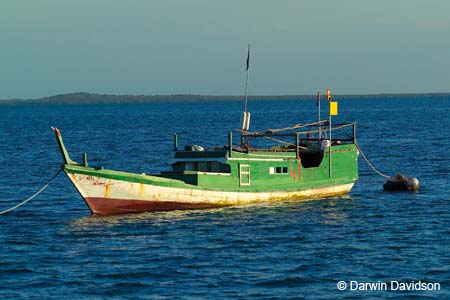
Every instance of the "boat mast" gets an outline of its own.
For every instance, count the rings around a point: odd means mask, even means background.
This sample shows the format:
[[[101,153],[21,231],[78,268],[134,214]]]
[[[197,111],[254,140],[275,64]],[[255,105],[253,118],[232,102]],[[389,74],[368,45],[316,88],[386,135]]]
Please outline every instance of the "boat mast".
[[[247,110],[248,94],[248,90],[249,72],[249,64],[250,48],[250,44],[248,44],[248,53],[246,63],[246,79],[245,94],[244,111],[246,114]]]
[[[332,165],[331,166],[332,160],[331,155],[332,138],[332,120],[331,115],[330,113],[329,120],[329,136],[330,140],[329,149],[329,176],[331,179],[332,175],[332,169],[331,171]]]
[[[332,176],[332,172],[331,167],[332,169],[331,162],[332,164],[331,155],[332,135],[332,128],[331,105],[332,98],[331,97],[331,93],[330,89],[327,89],[327,99],[329,102],[330,109],[329,116],[329,155],[329,178],[333,177]]]
[[[241,130],[243,131],[247,131],[249,130],[250,122],[250,114],[251,113],[247,112],[248,94],[249,71],[249,67],[250,49],[250,44],[248,44],[248,50],[246,64],[246,79],[245,94],[244,109],[242,117]],[[242,145],[245,142],[243,136],[242,138]]]
[[[318,115],[318,123],[319,121],[318,127],[319,125],[318,130],[318,136],[319,142],[320,144],[321,136],[321,126],[320,121],[321,123],[321,118],[320,101],[320,91],[318,91],[317,94],[317,99]]]

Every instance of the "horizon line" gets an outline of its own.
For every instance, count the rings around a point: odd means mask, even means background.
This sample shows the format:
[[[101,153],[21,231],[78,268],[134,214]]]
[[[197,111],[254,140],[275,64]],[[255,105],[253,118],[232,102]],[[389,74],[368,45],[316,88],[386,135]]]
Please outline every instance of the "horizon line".
[[[203,94],[187,93],[165,94],[117,94],[86,92],[69,92],[67,93],[58,94],[36,98],[18,98],[0,99],[0,101],[30,101],[49,100],[60,97],[79,96],[92,96],[115,97],[209,97],[213,98],[228,97],[244,97],[244,95],[225,95]],[[401,93],[392,93],[388,92],[372,93],[363,94],[359,93],[345,93],[333,94],[336,96],[356,97],[361,96],[367,97],[368,96],[396,96],[419,95],[450,95],[450,91],[448,92],[415,92],[409,93],[405,92]],[[317,97],[317,94],[253,94],[248,97],[300,97],[298,96],[307,97]],[[321,96],[324,96],[325,94],[321,92]]]

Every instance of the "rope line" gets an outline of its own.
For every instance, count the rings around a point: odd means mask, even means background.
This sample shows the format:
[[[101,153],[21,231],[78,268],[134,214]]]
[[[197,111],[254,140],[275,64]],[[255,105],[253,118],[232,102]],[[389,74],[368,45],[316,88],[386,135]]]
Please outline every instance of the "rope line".
[[[357,148],[361,154],[363,158],[367,163],[371,169],[381,176],[386,178],[390,178],[391,177],[382,173],[373,166],[364,154],[358,144],[355,144]]]
[[[294,146],[295,148],[296,145],[292,143],[278,139],[276,139],[272,137],[263,137],[265,138],[272,141],[280,143],[291,146]],[[305,147],[299,146],[299,148],[304,149],[308,149]]]
[[[328,121],[319,121],[321,122],[317,122],[306,124],[297,124],[290,127],[283,128],[279,129],[268,129],[267,131],[263,132],[255,132],[245,131],[240,129],[236,129],[234,130],[238,132],[245,133],[244,132],[250,135],[266,134],[267,132],[276,133],[282,131],[292,130],[306,127],[311,126],[327,126],[324,124]],[[332,130],[335,131],[343,128],[348,127],[353,125],[353,123],[348,123],[350,124],[342,124],[338,126],[333,127]],[[322,132],[327,132],[322,129],[321,130],[317,129],[318,130],[300,131],[295,133],[302,134],[313,133],[321,131]]]
[[[275,133],[277,132],[290,130],[302,128],[310,126],[318,125],[316,126],[325,125],[323,124],[327,121],[323,120],[325,121],[321,121],[305,124],[296,124],[289,127],[282,128],[276,129],[269,129],[267,130]]]
[[[10,208],[0,212],[0,215],[2,215],[9,212],[14,210],[22,206],[36,197],[44,191],[55,178],[59,175],[62,170],[61,168],[45,185],[34,194],[30,197],[16,205]]]

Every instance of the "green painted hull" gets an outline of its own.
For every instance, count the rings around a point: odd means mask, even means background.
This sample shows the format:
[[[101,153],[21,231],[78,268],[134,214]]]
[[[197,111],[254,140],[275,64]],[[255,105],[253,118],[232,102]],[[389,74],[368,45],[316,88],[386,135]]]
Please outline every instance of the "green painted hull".
[[[332,147],[331,178],[329,172],[329,164],[328,153],[325,154],[321,163],[318,167],[304,168],[295,156],[289,153],[272,153],[274,152],[244,154],[236,152],[232,153],[232,158],[227,158],[226,162],[231,168],[231,174],[224,173],[193,171],[186,171],[181,174],[165,172],[161,174],[149,175],[86,167],[78,165],[65,164],[65,172],[69,174],[84,174],[103,178],[175,188],[184,188],[217,191],[244,192],[258,192],[302,190],[352,183],[358,179],[358,150],[354,144],[345,145]],[[249,179],[249,184],[242,185],[239,169],[242,164],[248,165],[250,170]],[[270,167],[288,168],[288,172],[280,174],[269,174]]]

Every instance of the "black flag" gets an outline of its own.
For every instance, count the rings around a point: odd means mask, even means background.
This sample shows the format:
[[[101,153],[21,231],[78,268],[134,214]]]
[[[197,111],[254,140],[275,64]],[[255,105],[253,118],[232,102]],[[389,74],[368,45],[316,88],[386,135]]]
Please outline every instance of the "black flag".
[[[250,69],[249,68],[249,64],[250,50],[250,43],[248,46],[248,53],[246,63],[246,70]]]

